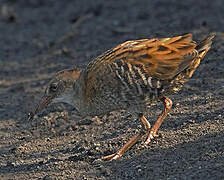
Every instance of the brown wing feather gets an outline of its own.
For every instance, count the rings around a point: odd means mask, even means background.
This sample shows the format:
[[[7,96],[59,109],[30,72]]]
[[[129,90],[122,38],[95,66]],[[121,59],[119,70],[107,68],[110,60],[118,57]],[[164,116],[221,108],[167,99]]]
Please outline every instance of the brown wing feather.
[[[108,51],[97,58],[92,62],[88,65],[87,70],[90,77],[91,72],[95,74],[97,70],[102,69],[98,67],[112,63],[116,60],[121,59],[125,59],[125,63],[137,64],[141,64],[147,67],[146,71],[150,76],[154,76],[161,79],[167,79],[171,78],[186,67],[189,62],[194,59],[197,54],[195,50],[196,43],[192,41],[192,34],[187,34],[185,35],[171,38],[155,39],[145,39],[132,41],[128,41],[124,43],[119,45],[113,49]]]
[[[143,67],[145,72],[150,76],[157,78],[161,80],[170,79],[188,67],[191,62],[198,56],[198,52],[199,51],[195,50],[196,44],[192,39],[192,34],[186,34],[186,35],[169,38],[155,39],[144,39],[140,40],[128,41],[119,45],[115,48],[108,51],[98,57],[88,65],[85,71],[85,75],[86,81],[84,82],[91,84],[92,87],[86,87],[86,93],[89,94],[95,87],[99,87],[100,82],[99,78],[105,74],[104,69],[114,62],[121,61],[126,64],[139,65]]]
[[[128,63],[142,65],[145,69],[146,72],[149,76],[158,78],[162,80],[169,79],[173,77],[187,67],[190,63],[197,55],[197,51],[193,49],[195,49],[196,43],[192,41],[192,34],[187,34],[183,36],[179,36],[171,38],[165,38],[158,40],[159,39],[147,40],[137,44],[138,40],[133,42],[133,47],[129,47],[129,49],[121,49],[122,47],[116,51],[116,58],[120,58],[120,51],[123,55],[126,51],[126,57],[125,62]]]

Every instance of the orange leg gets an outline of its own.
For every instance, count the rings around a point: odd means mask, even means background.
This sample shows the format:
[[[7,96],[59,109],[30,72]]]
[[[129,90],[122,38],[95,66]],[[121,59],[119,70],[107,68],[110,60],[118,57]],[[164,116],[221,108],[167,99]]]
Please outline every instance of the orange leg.
[[[143,136],[147,133],[149,133],[151,126],[150,124],[144,116],[143,114],[140,114],[140,117],[139,117],[142,123],[143,124],[141,133],[137,135],[132,138],[121,148],[115,153],[107,156],[105,156],[101,159],[106,160],[115,160],[119,158],[129,149]]]
[[[150,132],[149,132],[144,144],[147,145],[155,138],[158,137],[157,132],[161,125],[163,121],[166,117],[167,115],[170,111],[172,107],[172,103],[171,99],[167,98],[168,97],[164,97],[160,100],[163,102],[164,106],[164,110],[163,112],[159,117],[151,129]]]

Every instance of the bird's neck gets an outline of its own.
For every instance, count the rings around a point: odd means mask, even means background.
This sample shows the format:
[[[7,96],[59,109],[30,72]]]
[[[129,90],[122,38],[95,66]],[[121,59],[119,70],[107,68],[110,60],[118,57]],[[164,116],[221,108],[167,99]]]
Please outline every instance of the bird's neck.
[[[72,89],[72,95],[73,105],[81,114],[85,109],[84,96],[85,88],[84,79],[84,75],[85,74],[81,73],[79,78],[74,82]]]

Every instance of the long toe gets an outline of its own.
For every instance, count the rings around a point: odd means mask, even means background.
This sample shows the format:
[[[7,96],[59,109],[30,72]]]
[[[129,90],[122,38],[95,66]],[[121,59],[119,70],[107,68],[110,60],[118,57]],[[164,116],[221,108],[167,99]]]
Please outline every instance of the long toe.
[[[119,154],[115,153],[113,154],[102,157],[102,160],[107,161],[115,160],[121,157]]]

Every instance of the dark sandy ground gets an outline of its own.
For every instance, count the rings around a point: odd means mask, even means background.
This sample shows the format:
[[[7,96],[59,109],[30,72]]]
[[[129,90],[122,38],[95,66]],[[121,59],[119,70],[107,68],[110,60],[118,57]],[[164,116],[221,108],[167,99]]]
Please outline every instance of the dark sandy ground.
[[[186,1],[174,0],[156,0],[102,1],[84,0],[80,1],[32,0],[1,0],[0,5],[0,179],[123,179],[224,179],[224,100],[224,0],[190,0]],[[163,124],[159,132],[161,137],[157,139],[147,148],[138,143],[118,161],[104,162],[97,160],[103,155],[107,155],[114,152],[133,135],[139,132],[137,121],[126,112],[113,112],[102,117],[80,119],[71,111],[72,107],[65,104],[59,104],[51,105],[30,122],[25,118],[28,112],[32,110],[43,94],[45,85],[55,72],[73,66],[85,67],[90,60],[106,50],[126,40],[155,37],[165,37],[188,32],[193,33],[196,40],[202,39],[210,32],[216,32],[217,34],[212,48],[193,77],[186,85],[180,93],[172,97],[174,104],[174,108]],[[162,106],[158,104],[149,110],[148,117],[152,123],[161,112]]]

